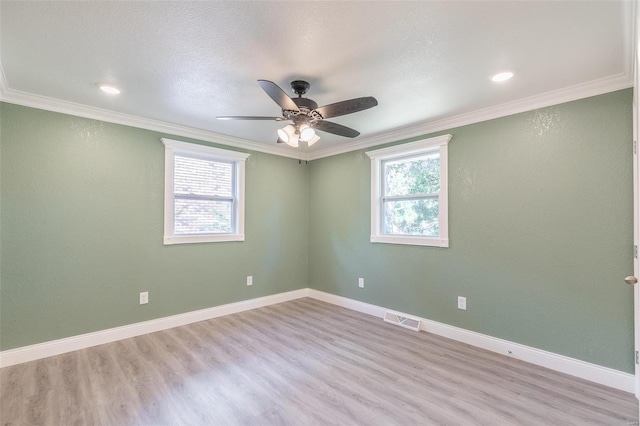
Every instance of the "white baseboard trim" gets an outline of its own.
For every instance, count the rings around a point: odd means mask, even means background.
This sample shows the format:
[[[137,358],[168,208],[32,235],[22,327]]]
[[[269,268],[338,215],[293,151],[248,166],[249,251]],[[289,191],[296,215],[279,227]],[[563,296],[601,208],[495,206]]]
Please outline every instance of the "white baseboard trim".
[[[445,337],[521,360],[590,381],[631,393],[635,393],[635,376],[631,374],[542,350],[475,332],[426,319],[421,318],[421,330]],[[377,317],[383,319],[386,308],[312,289],[308,289],[308,296],[312,298]]]
[[[0,352],[0,367],[4,367],[48,357],[142,335],[184,325],[262,307],[292,300],[308,296],[308,288],[246,300],[204,309],[142,322],[61,339],[8,350]]]
[[[296,290],[228,304],[114,328],[32,345],[0,352],[0,367],[4,367],[83,349],[120,340],[193,323],[301,298],[309,297],[383,319],[386,308],[312,289],[305,288]],[[635,392],[635,379],[634,375],[561,355],[422,318],[420,318],[422,330],[531,363],[631,393]]]

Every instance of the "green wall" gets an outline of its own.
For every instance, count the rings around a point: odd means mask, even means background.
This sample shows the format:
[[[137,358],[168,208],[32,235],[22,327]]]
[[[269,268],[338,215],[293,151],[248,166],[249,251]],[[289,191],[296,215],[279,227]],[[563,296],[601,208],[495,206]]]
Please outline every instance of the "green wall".
[[[308,287],[308,168],[293,159],[253,152],[246,163],[246,242],[163,246],[164,147],[160,137],[186,138],[3,103],[0,107],[1,164],[0,345],[3,350],[286,291]],[[140,291],[149,291],[150,303],[142,306],[137,303]],[[246,275],[254,276],[254,286],[246,287]]]
[[[309,287],[378,305],[627,372],[633,373],[633,289],[622,282],[624,276],[633,274],[632,137],[632,90],[626,90],[440,132],[454,135],[449,145],[449,206],[450,248],[439,248],[370,243],[370,160],[361,150],[311,162],[310,170]],[[467,296],[467,311],[457,310],[457,296]],[[358,289],[357,277],[365,278],[365,289]]]
[[[370,243],[370,160],[361,150],[298,165],[298,161],[252,151],[247,163],[246,242],[163,246],[164,147],[159,138],[190,139],[8,104],[0,105],[0,346],[3,350],[281,292],[308,287],[375,304],[627,372],[633,372],[633,292],[621,279],[632,272],[632,221],[631,89],[449,130],[454,137],[449,146],[450,248],[419,247]],[[467,312],[455,308],[458,295],[468,297]],[[150,304],[139,306],[138,292],[150,291]],[[245,286],[246,275],[254,275],[254,286]],[[358,289],[357,277],[365,278],[365,289]]]

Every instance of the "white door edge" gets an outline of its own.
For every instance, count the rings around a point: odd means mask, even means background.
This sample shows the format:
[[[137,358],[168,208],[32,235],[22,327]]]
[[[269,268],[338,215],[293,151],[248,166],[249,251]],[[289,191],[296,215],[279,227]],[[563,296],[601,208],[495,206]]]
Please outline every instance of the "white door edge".
[[[638,158],[638,136],[640,133],[640,111],[638,107],[638,90],[640,87],[640,76],[638,71],[639,59],[640,34],[638,34],[638,28],[640,28],[640,11],[636,6],[635,15],[635,23],[636,33],[634,37],[635,46],[633,51],[634,73],[633,106],[633,196],[634,222],[634,245],[633,268],[635,277],[640,277],[640,268],[637,251],[637,248],[640,243],[640,182]],[[638,362],[638,354],[640,350],[640,284],[635,284],[634,289],[634,346],[635,352],[634,356],[635,370],[635,393],[637,398],[640,399],[640,370]],[[640,415],[640,404],[639,406],[639,417]]]

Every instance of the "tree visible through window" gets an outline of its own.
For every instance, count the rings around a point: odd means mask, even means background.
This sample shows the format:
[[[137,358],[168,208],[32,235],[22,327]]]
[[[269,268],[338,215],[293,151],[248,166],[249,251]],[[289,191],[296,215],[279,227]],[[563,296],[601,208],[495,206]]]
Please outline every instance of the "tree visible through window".
[[[384,175],[383,214],[384,234],[439,236],[439,207],[440,169],[439,152],[430,155],[400,160],[387,161],[383,162]]]
[[[375,150],[366,153],[371,159],[372,189],[371,198],[371,242],[448,247],[448,222],[447,147],[452,135],[444,135],[437,137]]]

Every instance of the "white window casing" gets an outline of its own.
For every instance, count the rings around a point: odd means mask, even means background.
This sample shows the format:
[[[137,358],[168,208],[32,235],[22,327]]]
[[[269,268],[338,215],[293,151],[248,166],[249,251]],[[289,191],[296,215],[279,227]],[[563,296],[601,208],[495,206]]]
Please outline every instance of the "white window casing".
[[[245,163],[250,154],[164,138],[160,139],[165,146],[165,186],[164,215],[164,245],[180,244],[237,241],[244,241],[245,191]],[[181,161],[200,160],[220,165],[231,171],[225,176],[231,180],[226,183],[229,192],[223,195],[215,194],[206,195],[196,194],[176,194],[175,189],[176,157],[180,157]],[[219,232],[176,232],[176,200],[197,200],[230,205],[229,229]]]
[[[371,233],[370,242],[375,243],[384,243],[444,247],[449,247],[448,226],[448,144],[453,135],[448,134],[417,141],[366,152],[371,160]],[[439,153],[440,169],[440,188],[438,194],[426,194],[425,197],[434,197],[438,199],[438,236],[433,236],[384,233],[384,223],[383,225],[384,193],[383,182],[385,177],[383,163],[391,160],[408,159],[434,153]],[[393,200],[393,196],[386,196],[387,200]]]

